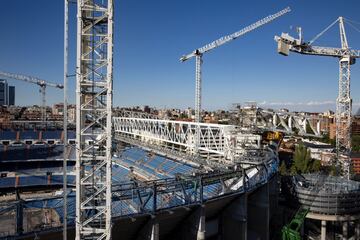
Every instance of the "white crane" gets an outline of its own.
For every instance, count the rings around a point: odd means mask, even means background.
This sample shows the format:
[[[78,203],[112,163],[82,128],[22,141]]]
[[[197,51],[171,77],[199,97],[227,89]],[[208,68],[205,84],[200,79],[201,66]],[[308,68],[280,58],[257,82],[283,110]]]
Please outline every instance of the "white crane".
[[[40,79],[36,77],[19,74],[12,73],[0,71],[0,76],[12,79],[19,80],[31,83],[36,84],[40,87],[40,92],[42,95],[42,103],[41,118],[44,123],[46,120],[46,87],[48,86],[60,89],[63,89],[63,85],[47,82],[44,80]]]
[[[343,165],[342,169],[345,176],[349,176],[349,170],[351,147],[351,122],[352,100],[350,96],[350,65],[354,64],[356,58],[360,58],[360,50],[354,50],[349,47],[348,44],[344,26],[344,17],[340,17],[331,24],[315,37],[314,39],[307,43],[303,41],[302,36],[301,28],[298,28],[299,38],[295,39],[286,33],[282,33],[280,37],[275,36],[275,39],[278,43],[278,52],[283,55],[287,56],[290,51],[307,55],[312,55],[334,57],[339,59],[339,83],[338,95],[336,103],[336,144],[337,156],[336,165],[340,164],[339,160],[341,155],[343,155],[345,159],[342,164]],[[311,44],[329,29],[338,22],[339,23],[341,46],[341,48],[324,47],[314,46]]]
[[[195,57],[196,61],[196,72],[195,77],[196,81],[195,94],[195,122],[201,122],[200,116],[201,108],[201,85],[202,79],[201,75],[202,55],[207,52],[218,47],[238,38],[243,35],[260,27],[291,11],[290,7],[288,7],[272,15],[270,15],[242,29],[234,33],[220,38],[200,48],[196,49],[192,52],[188,54],[181,57],[179,61],[183,62],[191,58]],[[200,139],[199,138],[199,133],[197,133],[196,148],[198,147]]]

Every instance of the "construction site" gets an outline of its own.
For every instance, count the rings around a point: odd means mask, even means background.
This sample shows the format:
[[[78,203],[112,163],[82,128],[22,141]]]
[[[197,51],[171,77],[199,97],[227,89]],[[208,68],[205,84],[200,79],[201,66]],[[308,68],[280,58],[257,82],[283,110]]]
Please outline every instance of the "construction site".
[[[278,239],[287,240],[310,239],[360,239],[360,182],[353,180],[351,131],[352,127],[352,99],[350,95],[350,68],[360,56],[360,51],[349,47],[345,30],[346,18],[340,17],[309,41],[303,39],[302,27],[297,28],[297,38],[285,32],[278,36],[274,33],[273,50],[284,56],[295,54],[330,57],[339,60],[338,91],[335,117],[336,139],[328,165],[333,174],[321,171],[304,174],[279,175],[280,164],[279,151],[286,139],[323,139],[322,118],[312,118],[302,113],[261,108],[254,101],[237,107],[230,112],[226,124],[204,122],[202,99],[202,65],[206,63],[204,58],[211,50],[220,51],[221,47],[269,24],[275,24],[278,18],[290,17],[292,10],[288,7],[252,23],[245,24],[241,30],[222,37],[179,57],[180,62],[195,61],[195,78],[194,121],[176,120],[142,111],[116,110],[112,99],[117,97],[113,90],[114,22],[116,0],[64,0],[64,82],[60,84],[50,82],[37,77],[4,71],[0,71],[0,78],[32,84],[40,88],[41,102],[36,110],[40,112],[31,120],[25,117],[27,109],[20,109],[13,120],[0,125],[0,239],[123,239],[147,239],[151,240],[174,239],[221,240],[244,239]],[[335,25],[340,29],[340,47],[315,46],[314,42]],[[46,93],[48,86],[62,92],[63,102],[56,110],[63,115],[48,114]],[[76,66],[70,66],[68,45],[71,40],[76,40]],[[76,36],[69,37],[69,22],[76,21]],[[76,19],[69,20],[69,3],[77,9]],[[73,108],[69,104],[70,90],[77,101]],[[77,89],[71,89],[68,82],[71,77],[75,79]],[[74,111],[72,120],[67,119],[70,108]]]

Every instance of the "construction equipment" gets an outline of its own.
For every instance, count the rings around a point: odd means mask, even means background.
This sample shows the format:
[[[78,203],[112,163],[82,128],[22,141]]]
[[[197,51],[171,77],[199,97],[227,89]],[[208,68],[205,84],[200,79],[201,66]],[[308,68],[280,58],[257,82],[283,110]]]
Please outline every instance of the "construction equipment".
[[[201,109],[201,97],[202,99],[201,90],[201,85],[202,79],[201,75],[202,55],[207,52],[218,47],[238,38],[243,35],[256,29],[260,27],[291,11],[289,6],[288,7],[272,15],[270,15],[234,33],[220,38],[200,48],[194,50],[193,52],[183,56],[180,59],[181,63],[191,58],[195,57],[196,61],[196,72],[195,77],[196,81],[195,94],[195,122],[199,123],[201,121],[200,117]],[[199,146],[199,132],[196,135],[196,150]]]
[[[282,240],[302,240],[301,233],[301,229],[304,223],[306,216],[311,210],[314,201],[318,196],[319,190],[324,184],[328,176],[319,174],[317,179],[315,183],[311,183],[307,182],[305,178],[301,175],[293,176],[293,182],[307,188],[307,192],[308,191],[312,193],[306,198],[304,202],[310,203],[310,206],[300,206],[295,215],[292,219],[289,224],[285,225],[282,229]]]
[[[63,85],[59,84],[51,83],[33,76],[27,76],[25,75],[12,73],[0,71],[0,76],[12,79],[19,80],[31,83],[36,84],[40,87],[40,92],[42,95],[42,105],[41,103],[42,108],[41,113],[41,119],[44,123],[46,120],[46,88],[47,86],[57,88],[59,89],[63,89]]]
[[[350,65],[355,64],[355,59],[360,57],[360,50],[354,50],[349,48],[344,26],[344,17],[340,17],[312,39],[310,42],[304,42],[301,28],[297,28],[299,35],[298,40],[286,33],[282,33],[280,37],[276,36],[274,40],[278,42],[278,52],[283,55],[288,56],[289,52],[290,51],[306,55],[312,55],[334,57],[339,58],[339,83],[338,96],[336,102],[336,147],[337,157],[334,163],[338,166],[341,166],[343,176],[349,177],[351,142],[351,122],[352,100],[350,96]],[[338,22],[339,23],[341,46],[341,48],[337,48],[313,46],[312,43]],[[343,159],[341,164],[339,159]]]
[[[76,88],[76,200],[76,239],[102,239],[111,240],[111,234],[112,170],[112,116],[113,44],[113,0],[77,0],[77,55]]]
[[[281,232],[282,234],[282,240],[301,240],[302,238],[300,232],[303,224],[305,220],[306,216],[309,211],[309,209],[306,209],[300,208],[296,213],[291,222],[283,227]]]

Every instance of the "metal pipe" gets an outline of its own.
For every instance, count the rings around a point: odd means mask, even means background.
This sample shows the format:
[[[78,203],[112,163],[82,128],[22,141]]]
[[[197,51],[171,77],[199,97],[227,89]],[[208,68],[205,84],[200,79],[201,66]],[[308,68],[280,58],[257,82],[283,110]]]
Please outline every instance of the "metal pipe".
[[[81,59],[82,37],[81,33],[82,25],[82,15],[81,8],[83,4],[82,0],[78,0],[77,3],[77,46],[76,69],[76,222],[75,240],[81,240],[81,218],[82,220],[80,204],[81,200],[81,195],[82,195],[80,183],[81,179],[80,172],[81,174],[80,163],[80,158],[81,154],[80,153],[81,135],[80,130],[81,132],[81,121],[82,121],[80,108],[81,102],[81,88],[80,84],[82,76],[81,67]]]
[[[67,114],[67,94],[68,72],[68,17],[68,0],[64,0],[64,92],[63,96],[64,100],[63,101],[63,126],[64,136],[63,141],[64,145],[63,154],[63,240],[67,240],[67,149],[68,145],[67,134],[67,125],[68,121]]]

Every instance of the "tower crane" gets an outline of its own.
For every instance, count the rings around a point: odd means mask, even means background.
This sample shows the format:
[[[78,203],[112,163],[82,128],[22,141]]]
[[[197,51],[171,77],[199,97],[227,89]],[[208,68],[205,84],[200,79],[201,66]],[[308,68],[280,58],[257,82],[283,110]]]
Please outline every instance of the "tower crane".
[[[349,177],[350,158],[351,148],[351,122],[352,100],[350,96],[350,66],[355,63],[355,59],[360,57],[360,50],[351,49],[348,45],[344,24],[344,17],[340,17],[312,39],[310,42],[304,42],[303,40],[301,28],[298,28],[299,37],[296,39],[288,34],[283,32],[280,37],[275,35],[275,40],[278,44],[278,52],[283,55],[287,56],[289,55],[289,51],[306,55],[315,55],[320,56],[335,57],[339,59],[339,83],[338,96],[336,102],[336,149],[337,155],[335,164],[338,166],[341,164],[344,176]],[[341,48],[324,47],[318,46],[313,46],[313,42],[322,35],[336,23],[339,23]],[[340,162],[340,158],[344,159],[342,164]]]
[[[59,89],[63,89],[63,85],[47,82],[44,80],[40,79],[36,77],[19,74],[12,73],[0,71],[0,76],[12,79],[19,80],[31,83],[36,84],[40,87],[40,92],[42,95],[42,103],[41,118],[44,123],[46,120],[46,88],[47,86],[57,88]]]
[[[202,82],[201,72],[202,58],[203,54],[211,50],[221,46],[229,42],[238,38],[243,35],[256,29],[261,26],[266,24],[287,13],[291,11],[290,6],[272,15],[270,15],[242,29],[234,33],[220,38],[200,48],[196,49],[192,52],[188,54],[181,57],[179,61],[184,62],[194,57],[195,57],[196,61],[196,87],[195,96],[196,94],[195,103],[195,121],[200,123],[201,99],[201,80]]]
[[[272,15],[270,15],[242,29],[234,33],[220,38],[204,46],[199,48],[188,54],[181,57],[179,61],[184,62],[194,57],[195,57],[196,62],[195,81],[196,79],[195,96],[195,122],[200,122],[201,102],[201,86],[202,78],[201,74],[202,58],[203,54],[227,43],[240,37],[245,34],[254,30],[260,27],[291,11],[290,6]],[[198,148],[200,139],[199,130],[196,137],[196,148]]]

